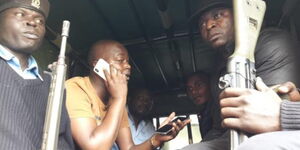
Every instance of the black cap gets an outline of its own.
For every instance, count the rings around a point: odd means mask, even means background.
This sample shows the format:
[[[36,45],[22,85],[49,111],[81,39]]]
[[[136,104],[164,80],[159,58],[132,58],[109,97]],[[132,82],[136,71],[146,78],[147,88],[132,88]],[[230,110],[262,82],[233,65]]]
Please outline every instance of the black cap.
[[[0,0],[0,12],[1,12],[7,9],[11,8],[15,8],[20,7],[30,9],[36,11],[40,13],[46,18],[48,17],[50,4],[49,4],[48,0]]]
[[[201,0],[199,6],[200,6],[194,14],[190,17],[189,22],[192,23],[196,23],[194,22],[198,21],[199,17],[201,17],[201,15],[207,11],[213,9],[211,8],[224,7],[232,8],[232,0]]]

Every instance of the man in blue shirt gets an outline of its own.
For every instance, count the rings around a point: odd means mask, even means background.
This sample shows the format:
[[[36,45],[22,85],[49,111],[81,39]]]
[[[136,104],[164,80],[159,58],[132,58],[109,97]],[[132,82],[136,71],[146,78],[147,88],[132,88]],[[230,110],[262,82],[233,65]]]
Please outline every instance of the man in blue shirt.
[[[152,122],[151,117],[149,117],[149,115],[153,107],[153,99],[151,94],[147,89],[141,88],[142,89],[137,89],[133,91],[129,99],[128,100],[128,110],[129,121],[132,137],[134,144],[140,144],[147,140],[154,134],[155,130],[154,126]]]
[[[0,149],[7,150],[27,150],[40,149],[42,144],[44,122],[45,118],[49,89],[51,81],[51,77],[38,69],[37,63],[31,54],[38,49],[42,42],[45,32],[45,22],[49,12],[49,4],[48,0],[0,0],[0,96]],[[61,149],[65,150],[74,149],[70,128],[70,122],[65,108],[63,105],[62,110],[58,143],[57,149]]]
[[[43,80],[39,72],[38,66],[36,61],[31,55],[28,59],[28,67],[24,69],[21,68],[21,65],[19,59],[11,53],[9,49],[6,48],[0,44],[0,57],[5,60],[10,67],[23,78],[26,79],[34,79],[38,78],[41,80]]]

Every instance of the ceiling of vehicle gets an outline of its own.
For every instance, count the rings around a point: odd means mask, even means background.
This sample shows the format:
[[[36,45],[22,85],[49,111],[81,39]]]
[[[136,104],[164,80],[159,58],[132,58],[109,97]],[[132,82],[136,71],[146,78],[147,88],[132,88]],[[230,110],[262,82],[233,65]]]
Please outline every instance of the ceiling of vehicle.
[[[194,26],[188,23],[188,18],[196,11],[199,0],[50,0],[51,6],[50,15],[47,22],[48,28],[60,34],[62,21],[66,19],[71,21],[71,26],[69,42],[72,47],[70,55],[74,59],[71,76],[78,75],[83,75],[87,69],[84,65],[86,56],[90,45],[98,40],[111,39],[119,41],[125,45],[129,52],[130,56],[130,63],[132,67],[132,75],[129,83],[131,87],[145,86],[155,93],[176,93],[174,99],[180,99],[180,94],[184,89],[184,77],[193,72],[200,70],[210,72],[214,69],[213,65],[215,61],[215,53],[202,42]],[[282,11],[285,1],[289,1],[289,5],[285,8],[287,16],[291,16],[291,14],[299,14],[299,4],[297,0],[266,0],[267,4],[266,23],[267,26],[277,26],[282,16]],[[299,31],[300,27],[299,19],[293,19],[295,22],[295,30]],[[282,26],[284,26],[286,21],[288,17],[284,17]],[[294,6],[296,7],[296,12],[290,12]],[[51,40],[51,35],[47,37]]]

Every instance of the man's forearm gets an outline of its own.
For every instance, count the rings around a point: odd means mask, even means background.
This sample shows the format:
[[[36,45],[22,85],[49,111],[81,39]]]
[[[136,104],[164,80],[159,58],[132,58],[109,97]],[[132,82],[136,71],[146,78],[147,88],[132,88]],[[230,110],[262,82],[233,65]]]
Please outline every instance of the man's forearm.
[[[94,139],[94,141],[99,141],[98,143],[101,145],[100,143],[107,143],[108,145],[114,143],[115,140],[117,136],[122,120],[123,115],[125,110],[125,104],[124,100],[118,100],[120,101],[115,101],[111,103],[109,103],[109,107],[107,112],[105,116],[102,121],[101,125],[96,127],[93,133],[93,135],[92,139]],[[103,140],[107,142],[99,142]]]

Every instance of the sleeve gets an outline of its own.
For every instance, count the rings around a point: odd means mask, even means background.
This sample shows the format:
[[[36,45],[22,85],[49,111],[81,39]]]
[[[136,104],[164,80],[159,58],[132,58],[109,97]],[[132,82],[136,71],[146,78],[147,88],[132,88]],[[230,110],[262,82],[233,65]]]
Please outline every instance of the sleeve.
[[[280,115],[281,123],[282,130],[300,130],[300,102],[294,102],[286,100],[284,100],[281,105]]]
[[[260,76],[268,86],[271,86],[277,84],[283,83],[289,81],[294,82],[299,87],[299,80],[300,72],[299,61],[296,59],[299,59],[298,44],[288,33],[278,29],[271,28],[261,32],[260,37],[259,37],[255,53],[255,61],[256,61],[255,65],[257,72],[257,76]]]
[[[94,118],[94,115],[92,111],[91,105],[92,105],[90,101],[88,99],[87,95],[78,85],[73,83],[67,82],[66,85],[67,96],[66,97],[66,104],[67,110],[69,114],[70,118]]]

